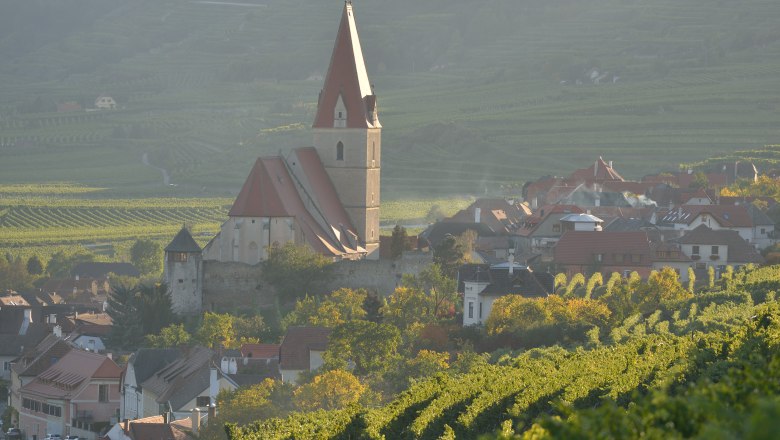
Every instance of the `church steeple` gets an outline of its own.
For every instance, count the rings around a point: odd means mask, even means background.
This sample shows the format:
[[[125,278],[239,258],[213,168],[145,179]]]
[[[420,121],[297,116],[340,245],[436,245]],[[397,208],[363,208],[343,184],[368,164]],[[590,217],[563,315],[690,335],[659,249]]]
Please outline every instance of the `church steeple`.
[[[347,1],[344,6],[340,24],[324,85],[320,94],[317,112],[313,125],[314,145],[340,199],[354,226],[361,244],[367,250],[367,258],[378,258],[379,238],[381,127],[377,115],[377,100],[368,77],[356,26],[351,2]]]
[[[369,81],[355,22],[352,4],[349,0],[345,3],[337,36],[323,87],[321,91],[313,128],[381,128],[376,111],[376,98]]]

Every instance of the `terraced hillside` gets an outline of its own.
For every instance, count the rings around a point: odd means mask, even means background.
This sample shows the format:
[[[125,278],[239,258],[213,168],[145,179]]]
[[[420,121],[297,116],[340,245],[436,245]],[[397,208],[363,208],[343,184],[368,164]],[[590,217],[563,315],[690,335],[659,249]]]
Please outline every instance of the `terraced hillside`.
[[[605,156],[628,178],[740,149],[779,143],[780,129],[776,123],[780,101],[780,32],[776,31],[780,3],[769,0],[722,1],[700,0],[613,0],[573,1],[488,0],[477,4],[463,0],[395,1],[364,0],[355,6],[369,73],[380,98],[380,116],[384,126],[383,188],[390,196],[437,192],[485,192],[500,183],[529,180]],[[75,181],[148,194],[170,192],[233,196],[255,157],[311,143],[309,130],[340,11],[338,3],[303,0],[250,0],[235,2],[184,0],[66,0],[54,6],[42,0],[0,5],[0,182]],[[111,95],[120,103],[116,111],[88,112],[99,94]],[[77,102],[82,111],[56,112],[57,104]],[[166,169],[176,189],[164,188],[159,168]]]

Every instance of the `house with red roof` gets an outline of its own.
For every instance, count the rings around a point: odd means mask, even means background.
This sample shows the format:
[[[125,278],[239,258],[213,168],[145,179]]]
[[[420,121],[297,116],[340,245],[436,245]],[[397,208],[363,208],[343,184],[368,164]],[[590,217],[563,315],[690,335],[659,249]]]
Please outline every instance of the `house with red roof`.
[[[279,350],[279,368],[283,381],[296,383],[301,373],[318,369],[323,363],[322,356],[326,350],[331,330],[324,327],[314,327],[292,326],[287,329]]]
[[[110,423],[112,418],[116,418],[119,407],[119,381],[122,369],[107,356],[72,348],[62,358],[40,374],[32,381],[21,388],[21,406],[19,410],[19,427],[30,437],[35,436],[42,439],[46,434],[75,435],[92,440],[96,439],[99,431]]]
[[[578,231],[569,231],[562,236],[553,249],[553,261],[557,269],[570,277],[578,273],[588,276],[598,271],[608,277],[612,272],[616,272],[627,275],[634,271],[644,278],[648,277],[653,269],[654,257],[653,247],[646,231],[617,232]]]
[[[763,249],[772,245],[777,242],[775,235],[775,224],[764,212],[752,205],[684,205],[666,212],[662,215],[657,216],[656,223],[659,227],[671,229],[684,233],[695,230],[699,225],[704,225],[713,230],[727,229],[737,232],[741,238],[758,249]]]
[[[203,250],[203,259],[225,262],[238,262],[253,265],[267,259],[269,247],[293,243],[306,245],[317,252],[337,260],[374,259],[379,257],[379,231],[381,128],[377,111],[377,100],[367,74],[351,1],[346,1],[324,85],[320,93],[313,128],[314,146],[295,149],[285,155],[261,157],[256,160],[219,233]]]

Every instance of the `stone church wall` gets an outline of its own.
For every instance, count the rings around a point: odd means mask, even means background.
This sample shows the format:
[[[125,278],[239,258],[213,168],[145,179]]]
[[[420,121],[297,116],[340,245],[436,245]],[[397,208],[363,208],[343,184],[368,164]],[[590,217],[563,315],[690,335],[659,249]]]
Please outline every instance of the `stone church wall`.
[[[262,279],[262,266],[231,262],[204,261],[202,286],[204,310],[212,310],[221,312],[268,307],[274,303],[275,295],[274,289]],[[335,264],[333,281],[327,287],[327,292],[343,287],[356,289],[365,288],[385,296],[390,295],[400,282],[403,274],[417,274],[432,262],[431,253],[408,252],[396,260],[374,260],[342,261]]]

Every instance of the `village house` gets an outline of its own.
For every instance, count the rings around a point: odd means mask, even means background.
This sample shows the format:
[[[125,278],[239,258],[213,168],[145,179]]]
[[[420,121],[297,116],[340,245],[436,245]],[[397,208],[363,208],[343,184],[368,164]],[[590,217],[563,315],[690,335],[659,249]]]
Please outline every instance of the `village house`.
[[[524,260],[527,261],[536,256],[540,256],[542,262],[548,262],[552,260],[552,249],[555,245],[563,233],[561,219],[572,214],[581,214],[585,212],[580,208],[574,205],[546,205],[539,209],[535,215],[526,218],[522,228],[518,231],[519,241],[519,245],[525,258],[518,259],[518,261]],[[525,257],[529,255],[533,257]]]
[[[489,316],[494,302],[498,298],[508,294],[520,295],[526,297],[544,297],[554,292],[554,277],[548,273],[536,273],[526,266],[515,263],[511,253],[508,261],[491,265],[485,264],[470,264],[462,266],[458,273],[458,289],[463,298],[463,325],[483,325]]]
[[[0,380],[11,382],[11,371],[14,360],[20,356],[25,349],[34,347],[49,334],[48,326],[33,322],[32,315],[32,309],[27,302],[20,295],[8,295],[0,297]]]
[[[764,212],[752,205],[684,205],[664,213],[660,210],[655,222],[660,228],[674,229],[682,234],[688,231],[692,231],[702,224],[713,230],[727,229],[737,232],[739,236],[759,250],[770,246],[777,242],[775,238],[775,224]]]
[[[101,95],[96,98],[94,105],[96,109],[103,110],[113,110],[117,108],[117,104],[113,97],[105,95]]]
[[[46,434],[75,435],[90,440],[95,440],[99,431],[117,419],[119,404],[119,381],[121,369],[107,356],[72,348],[62,358],[20,389],[21,403],[19,409],[19,426],[26,435],[43,439]]]
[[[559,272],[564,272],[569,278],[578,273],[588,276],[598,271],[607,276],[614,271],[626,276],[635,270],[642,278],[647,278],[653,269],[654,259],[654,253],[647,232],[642,231],[634,232],[619,232],[572,231],[564,233],[553,249],[553,261]]]
[[[21,408],[22,403],[21,396],[21,388],[33,380],[41,373],[56,363],[73,348],[71,344],[63,340],[59,334],[51,333],[44,338],[36,345],[27,347],[21,347],[22,354],[11,361],[10,406],[16,409]]]
[[[158,415],[167,412],[189,412],[194,408],[204,408],[214,402],[219,391],[224,389],[231,390],[238,388],[238,384],[233,380],[214,363],[215,353],[208,348],[196,346],[188,349],[175,359],[155,371],[139,384],[137,381],[153,369],[147,365],[142,366],[139,357],[134,360],[135,377],[125,374],[122,385],[124,394],[123,398],[124,418],[134,412],[140,416]],[[165,353],[166,360],[170,359],[171,353]],[[139,371],[144,374],[138,376]],[[134,381],[137,385],[131,385]]]
[[[193,411],[192,416],[186,418],[174,420],[170,420],[171,414],[167,413],[163,415],[151,416],[132,420],[125,419],[115,424],[100,440],[187,440],[197,436],[200,426],[207,419],[207,415],[204,411],[202,415],[200,411]]]
[[[142,348],[131,355],[120,379],[120,419],[139,419],[160,414],[160,406],[155,402],[151,408],[144,405],[145,401],[141,385],[155,373],[176,360],[182,355],[178,348]]]
[[[710,266],[715,268],[717,274],[722,274],[729,265],[736,269],[747,264],[761,264],[765,261],[758,251],[741,237],[737,231],[724,229],[711,229],[702,223],[693,230],[688,232],[676,242],[680,244],[683,253],[689,256],[697,273],[697,276],[702,276]]]
[[[286,382],[297,383],[300,373],[316,370],[323,365],[322,355],[326,350],[331,330],[323,327],[306,327],[292,326],[287,329],[279,350],[279,367],[282,380]]]

